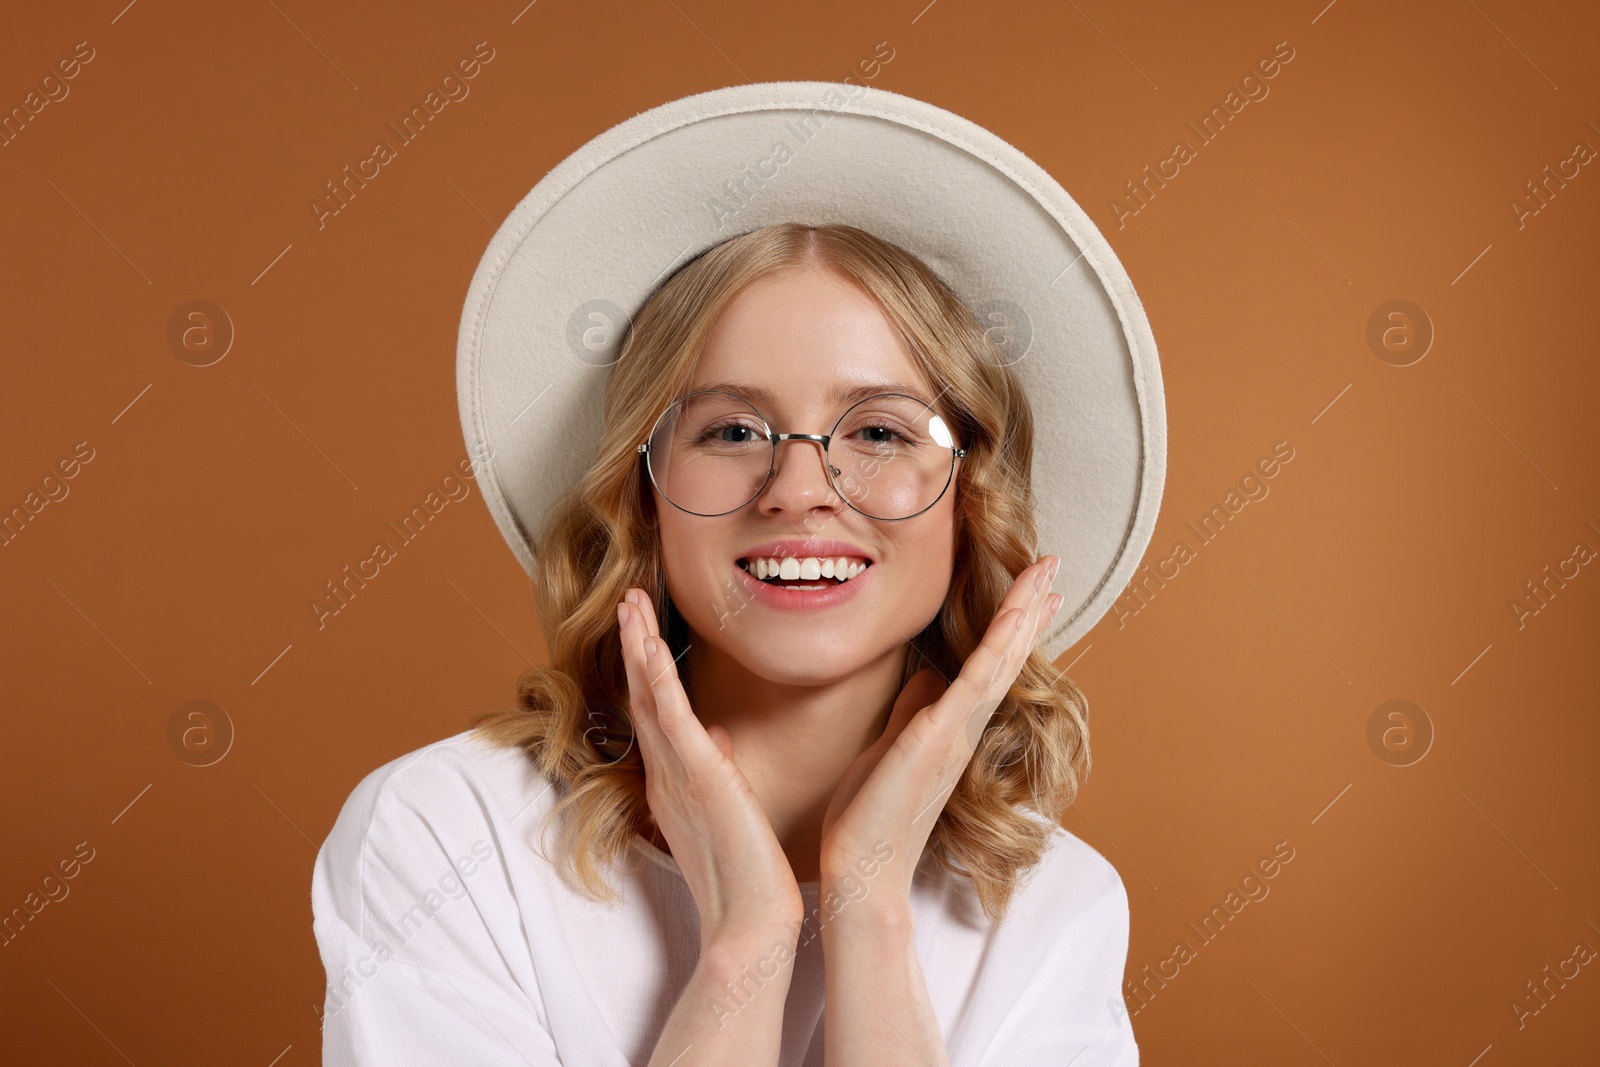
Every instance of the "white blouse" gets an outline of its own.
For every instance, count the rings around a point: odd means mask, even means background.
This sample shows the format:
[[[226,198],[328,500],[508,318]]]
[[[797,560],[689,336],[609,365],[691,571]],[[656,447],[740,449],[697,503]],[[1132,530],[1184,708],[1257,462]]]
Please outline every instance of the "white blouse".
[[[699,951],[698,910],[674,859],[639,836],[629,860],[600,871],[624,896],[609,907],[567,881],[535,838],[556,794],[526,753],[462,733],[398,758],[372,772],[355,787],[317,856],[312,883],[313,929],[329,980],[323,1018],[324,1067],[398,1067],[403,1064],[487,1067],[642,1067],[693,970]],[[1121,993],[1130,915],[1119,873],[1091,846],[1057,826],[1048,851],[1015,892],[1003,923],[988,922],[968,881],[942,883],[927,863],[916,874],[911,893],[916,948],[952,1067],[1137,1067],[1138,1052]],[[824,961],[816,920],[810,918],[797,946],[784,1014],[781,1067],[823,1067]],[[809,917],[818,909],[818,882],[800,884]],[[558,839],[553,825],[542,847],[554,857]]]

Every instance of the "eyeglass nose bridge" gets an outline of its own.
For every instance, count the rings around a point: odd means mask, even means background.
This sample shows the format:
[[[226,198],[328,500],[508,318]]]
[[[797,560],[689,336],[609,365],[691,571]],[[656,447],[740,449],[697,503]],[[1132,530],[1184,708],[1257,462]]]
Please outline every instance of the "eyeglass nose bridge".
[[[768,433],[773,447],[772,460],[767,477],[769,482],[776,472],[777,446],[785,441],[794,440],[816,441],[821,444],[824,458],[830,475],[830,481],[842,473],[840,469],[833,466],[828,450],[832,435],[799,433]]]

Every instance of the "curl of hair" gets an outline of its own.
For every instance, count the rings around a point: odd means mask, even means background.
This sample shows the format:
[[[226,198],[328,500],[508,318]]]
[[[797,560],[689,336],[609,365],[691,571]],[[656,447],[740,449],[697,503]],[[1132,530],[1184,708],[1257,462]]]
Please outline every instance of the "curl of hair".
[[[910,253],[857,227],[785,223],[764,227],[715,245],[671,275],[646,301],[628,331],[606,387],[603,436],[593,464],[551,512],[537,544],[532,598],[549,648],[550,665],[533,667],[518,680],[516,704],[480,715],[471,726],[493,743],[523,748],[556,789],[562,860],[592,895],[609,902],[616,897],[595,862],[613,863],[641,836],[664,848],[646,803],[643,761],[633,738],[615,609],[629,586],[644,588],[658,607],[660,631],[675,658],[690,639],[686,625],[667,596],[653,493],[636,450],[670,399],[687,391],[711,324],[744,285],[769,274],[810,269],[832,270],[878,302],[927,379],[947,385],[939,400],[958,438],[969,443],[956,477],[956,562],[943,608],[911,644],[903,681],[928,665],[952,680],[985,632],[1015,577],[1037,558],[1031,474],[1033,415],[1026,395],[989,334],[934,272]],[[969,878],[984,912],[999,921],[1019,881],[1041,859],[1051,833],[1090,769],[1087,699],[1035,648],[993,715],[930,835],[925,855],[945,877]]]

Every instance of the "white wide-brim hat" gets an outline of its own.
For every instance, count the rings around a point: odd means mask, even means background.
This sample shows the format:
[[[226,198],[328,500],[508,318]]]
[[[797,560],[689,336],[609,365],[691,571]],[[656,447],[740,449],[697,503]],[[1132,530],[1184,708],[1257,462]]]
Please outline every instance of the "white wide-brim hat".
[[[1165,476],[1166,419],[1156,345],[1140,300],[1109,244],[1067,192],[1039,166],[993,133],[941,108],[887,90],[828,82],[777,82],[735,86],[690,96],[646,111],[598,135],[555,167],[524,197],[494,235],[472,279],[459,328],[457,378],[463,433],[485,499],[514,553],[531,575],[545,515],[591,464],[600,438],[604,390],[627,327],[650,294],[681,264],[730,237],[779,222],[852,224],[917,255],[942,278],[987,328],[1027,390],[1036,421],[1032,472],[1042,553],[1061,557],[1054,586],[1064,603],[1040,645],[1053,660],[1107,613],[1135,570],[1153,531]]]

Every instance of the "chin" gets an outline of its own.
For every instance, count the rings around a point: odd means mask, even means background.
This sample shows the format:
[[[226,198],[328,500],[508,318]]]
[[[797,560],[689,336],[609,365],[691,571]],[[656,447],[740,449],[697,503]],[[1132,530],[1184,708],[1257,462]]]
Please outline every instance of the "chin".
[[[863,663],[829,660],[800,662],[788,657],[746,647],[731,647],[719,643],[719,648],[752,674],[772,683],[800,687],[827,685],[850,676],[862,667]]]
[[[907,643],[935,617],[941,604],[934,603],[915,613],[877,601],[886,591],[879,589],[872,603],[858,597],[824,610],[788,610],[745,596],[702,596],[698,610],[691,601],[688,611],[675,595],[674,603],[691,631],[690,642],[703,642],[758,677],[777,683],[798,686],[827,684],[853,675]]]

